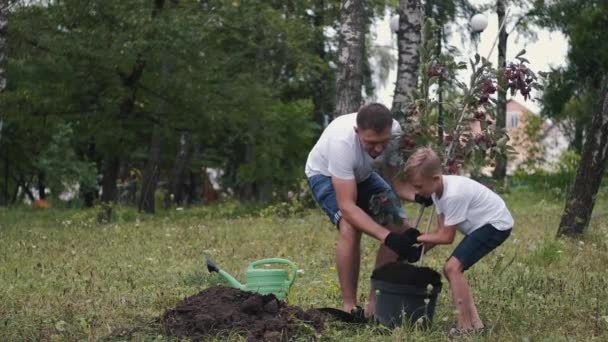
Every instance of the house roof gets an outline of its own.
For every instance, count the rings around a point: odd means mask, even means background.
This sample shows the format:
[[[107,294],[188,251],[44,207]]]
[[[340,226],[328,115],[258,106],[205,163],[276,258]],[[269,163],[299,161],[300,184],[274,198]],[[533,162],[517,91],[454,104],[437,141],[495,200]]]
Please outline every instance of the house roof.
[[[507,111],[514,111],[522,113],[530,112],[531,113],[536,114],[531,110],[523,104],[512,98],[507,101]]]

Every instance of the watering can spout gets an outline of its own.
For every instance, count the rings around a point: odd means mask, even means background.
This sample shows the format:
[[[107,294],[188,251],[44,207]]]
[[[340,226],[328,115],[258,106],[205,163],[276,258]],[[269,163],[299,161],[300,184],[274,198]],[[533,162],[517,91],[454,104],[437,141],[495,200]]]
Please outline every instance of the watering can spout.
[[[245,285],[241,284],[238,280],[231,275],[225,271],[219,268],[212,260],[207,258],[207,267],[209,272],[216,272],[226,279],[230,286],[243,290],[245,290]]]
[[[237,288],[241,290],[246,290],[245,285],[240,283],[238,280],[228,273],[220,269],[218,273],[223,277],[224,277],[231,287]]]

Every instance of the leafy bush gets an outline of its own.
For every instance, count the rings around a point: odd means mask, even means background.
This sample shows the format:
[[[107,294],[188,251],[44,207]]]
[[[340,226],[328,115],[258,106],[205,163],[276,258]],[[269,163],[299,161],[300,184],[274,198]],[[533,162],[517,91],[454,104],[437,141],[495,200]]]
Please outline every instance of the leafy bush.
[[[518,170],[511,178],[511,186],[525,186],[534,191],[549,192],[561,198],[564,198],[575,178],[578,167],[580,156],[572,150],[568,150],[561,155],[559,161],[554,164],[552,169],[548,170],[537,168],[530,172],[522,170]]]

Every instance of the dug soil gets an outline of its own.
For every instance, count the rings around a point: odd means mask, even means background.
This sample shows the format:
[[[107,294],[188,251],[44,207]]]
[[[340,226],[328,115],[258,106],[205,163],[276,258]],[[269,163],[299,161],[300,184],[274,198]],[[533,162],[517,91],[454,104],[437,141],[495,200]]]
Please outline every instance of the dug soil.
[[[419,288],[426,288],[429,284],[433,286],[441,286],[441,275],[433,269],[426,267],[420,267],[405,263],[399,262],[394,262],[382,266],[374,270],[371,277],[373,279],[393,283],[405,285],[410,285]]]
[[[290,306],[279,300],[273,295],[262,295],[222,286],[216,286],[207,289],[178,303],[175,308],[166,310],[161,317],[161,323],[166,335],[198,341],[208,337],[216,337],[221,338],[236,334],[246,337],[248,341],[286,341],[295,336],[304,333],[313,335],[322,331],[324,327],[322,314],[314,309],[306,311],[296,306]]]

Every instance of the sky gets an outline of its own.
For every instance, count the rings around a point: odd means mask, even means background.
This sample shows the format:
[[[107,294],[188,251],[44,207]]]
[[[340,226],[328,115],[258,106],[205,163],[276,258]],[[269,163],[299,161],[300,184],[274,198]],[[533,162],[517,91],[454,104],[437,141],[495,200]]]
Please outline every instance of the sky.
[[[513,61],[516,54],[525,48],[526,52],[525,56],[530,62],[530,66],[534,72],[543,71],[549,71],[551,67],[565,65],[568,48],[567,38],[560,32],[551,32],[541,28],[537,33],[537,40],[531,40],[519,35],[515,31],[509,36],[507,44],[507,62]],[[496,13],[492,11],[481,12],[488,17],[488,26],[480,35],[480,40],[477,47],[478,53],[482,56],[487,57],[497,36],[498,30],[498,19]],[[390,22],[391,14],[387,13],[383,19],[376,22],[371,29],[376,33],[375,45],[384,46],[391,46],[390,50],[397,61],[396,36],[390,31]],[[396,72],[396,61],[386,81],[377,85],[375,101],[381,102],[390,108],[392,102]],[[454,32],[450,40],[450,44],[459,48],[462,54],[461,58],[468,63],[468,59],[475,55],[475,46],[463,46],[461,34]],[[514,99],[523,104],[532,111],[538,113],[540,109],[540,104],[531,100],[524,101],[523,97],[518,96]],[[508,32],[512,30],[513,22],[519,17],[518,8],[511,8],[509,14],[511,22],[506,23]],[[495,66],[497,61],[497,46],[494,46],[490,60]],[[489,1],[471,0],[474,5],[487,4]],[[533,97],[539,96],[533,92]]]

